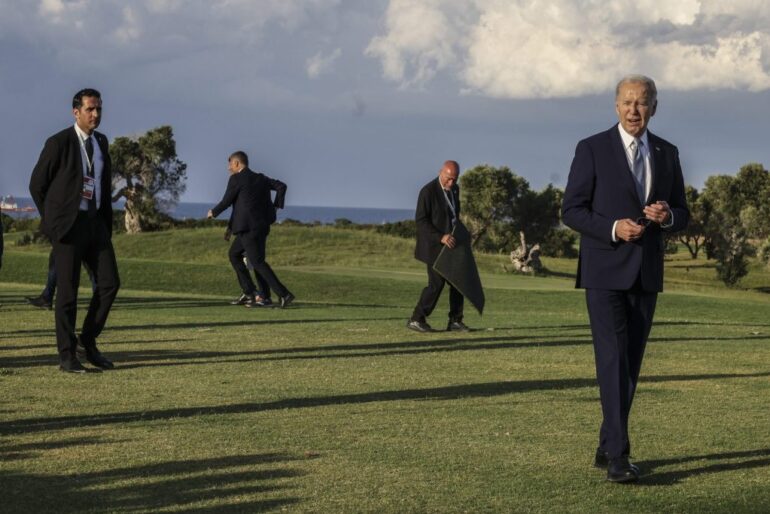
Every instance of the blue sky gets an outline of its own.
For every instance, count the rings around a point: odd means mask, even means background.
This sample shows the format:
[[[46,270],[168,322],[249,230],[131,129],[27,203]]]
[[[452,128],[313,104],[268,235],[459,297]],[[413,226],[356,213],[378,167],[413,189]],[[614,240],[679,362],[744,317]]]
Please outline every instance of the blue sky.
[[[699,188],[710,174],[734,173],[746,162],[770,163],[770,145],[766,134],[770,117],[770,2],[755,0],[712,1],[706,0],[612,2],[509,0],[208,0],[70,0],[0,0],[0,88],[4,123],[0,127],[0,193],[26,197],[29,176],[46,137],[71,123],[70,96],[81,87],[97,87],[105,97],[102,129],[109,137],[137,134],[164,123],[174,126],[179,157],[188,164],[186,201],[217,202],[225,188],[227,155],[239,148],[250,154],[252,167],[287,182],[289,205],[413,208],[419,187],[434,176],[445,159],[459,160],[463,170],[481,163],[508,166],[538,190],[551,182],[563,189],[577,140],[615,124],[613,86],[623,74],[644,72],[657,80],[660,107],[650,129],[679,146],[686,180]]]

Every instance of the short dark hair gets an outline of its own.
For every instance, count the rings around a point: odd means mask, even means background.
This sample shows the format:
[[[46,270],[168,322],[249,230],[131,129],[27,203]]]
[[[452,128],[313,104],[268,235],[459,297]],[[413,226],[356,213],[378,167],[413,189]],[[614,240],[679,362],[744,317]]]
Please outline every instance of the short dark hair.
[[[91,88],[82,89],[75,94],[72,101],[72,105],[73,109],[79,109],[82,105],[82,101],[83,97],[93,97],[101,99],[101,95],[99,91]]]
[[[231,154],[228,160],[235,159],[242,163],[244,166],[248,166],[248,157],[246,153],[242,151],[236,151]]]

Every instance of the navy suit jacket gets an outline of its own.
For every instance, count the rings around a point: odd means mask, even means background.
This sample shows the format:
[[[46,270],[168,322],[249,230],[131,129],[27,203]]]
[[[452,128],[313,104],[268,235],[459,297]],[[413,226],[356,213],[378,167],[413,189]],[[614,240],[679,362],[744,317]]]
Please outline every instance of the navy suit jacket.
[[[639,200],[618,127],[616,124],[608,130],[594,135],[579,142],[576,149],[562,203],[562,218],[564,223],[581,234],[576,287],[615,290],[629,290],[640,277],[642,289],[649,292],[659,292],[663,289],[664,231],[675,232],[685,229],[689,219],[689,211],[686,204],[683,177],[677,147],[647,131],[651,166],[651,185],[647,205],[663,199],[668,203],[673,215],[673,226],[664,229],[652,222],[646,229],[642,238],[633,242],[611,241],[614,221],[626,218],[636,219],[643,216],[643,206]]]
[[[441,239],[444,235],[452,232],[452,214],[443,192],[439,179],[436,178],[424,186],[419,193],[415,216],[417,232],[417,239],[415,251],[415,258],[432,266],[442,249]],[[452,196],[456,211],[456,215],[459,220],[460,211],[459,187],[455,183],[447,194]]]
[[[71,229],[79,212],[83,182],[83,167],[80,143],[75,127],[71,126],[50,137],[46,142],[31,176],[29,190],[37,209],[41,216],[41,231],[53,240],[60,241]],[[109,155],[109,144],[105,135],[99,132],[93,132],[104,160],[101,178],[101,199],[99,205],[99,214],[106,224],[108,233],[112,233],[111,176],[111,161]]]
[[[225,193],[221,201],[211,210],[215,217],[232,205],[233,210],[229,227],[234,234],[266,230],[276,219],[276,208],[283,208],[286,189],[286,185],[280,181],[268,177],[261,173],[253,172],[248,167],[230,176]],[[276,191],[275,201],[271,196],[271,191]]]

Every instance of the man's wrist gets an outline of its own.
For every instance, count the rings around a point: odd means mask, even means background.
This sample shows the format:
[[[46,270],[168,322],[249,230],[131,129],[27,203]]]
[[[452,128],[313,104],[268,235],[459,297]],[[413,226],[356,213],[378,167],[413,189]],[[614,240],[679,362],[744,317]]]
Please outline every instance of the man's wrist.
[[[674,217],[673,213],[669,208],[668,212],[668,216],[667,217],[668,221],[663,221],[661,224],[661,228],[665,228],[664,229],[673,227],[674,221]]]

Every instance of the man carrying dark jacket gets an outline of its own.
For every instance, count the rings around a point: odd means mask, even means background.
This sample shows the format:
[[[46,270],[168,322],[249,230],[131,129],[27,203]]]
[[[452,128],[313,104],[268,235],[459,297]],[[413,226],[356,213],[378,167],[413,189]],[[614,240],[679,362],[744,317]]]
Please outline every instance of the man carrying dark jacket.
[[[427,265],[428,285],[424,289],[410,319],[406,327],[419,332],[429,332],[433,330],[425,320],[434,310],[446,281],[442,276],[432,268],[444,245],[453,249],[457,243],[451,232],[459,219],[460,209],[459,188],[457,184],[459,173],[459,164],[454,161],[446,161],[439,172],[438,177],[424,186],[419,193],[415,216],[417,231],[417,241],[414,257]],[[450,283],[450,309],[447,331],[469,331],[468,327],[463,322],[463,295]]]

